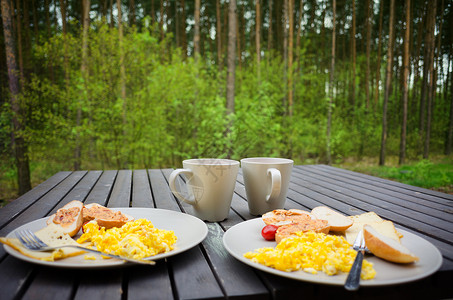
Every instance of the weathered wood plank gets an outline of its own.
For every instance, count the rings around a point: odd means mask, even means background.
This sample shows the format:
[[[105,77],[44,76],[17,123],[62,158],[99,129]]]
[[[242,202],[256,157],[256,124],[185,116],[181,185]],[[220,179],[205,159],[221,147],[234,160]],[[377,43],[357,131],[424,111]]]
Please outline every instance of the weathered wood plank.
[[[178,299],[217,299],[224,298],[224,295],[207,261],[200,250],[199,245],[183,253],[167,258],[173,272],[175,286]]]
[[[404,207],[408,207],[416,211],[421,211],[426,214],[432,215],[445,220],[449,220],[452,216],[453,208],[436,202],[436,201],[420,198],[416,196],[405,194],[403,190],[395,191],[390,190],[386,187],[380,187],[374,182],[361,182],[356,180],[352,180],[343,175],[327,174],[312,167],[310,174],[307,176],[318,176],[323,178],[326,180],[332,180],[346,184],[347,184],[350,189],[355,190],[363,190],[368,195],[381,197],[382,200],[398,204]],[[296,172],[292,174],[297,177],[299,173]]]
[[[163,260],[158,260],[154,266],[135,266],[127,269],[128,286],[127,291],[127,299],[163,299],[161,300],[170,299],[174,299],[170,277],[168,270],[168,264]]]
[[[197,246],[189,250],[167,259],[170,265],[171,273],[173,275],[177,298],[182,299],[211,298],[224,298],[223,293],[208,262],[202,253],[201,246]],[[162,208],[171,209],[177,211],[183,210],[181,206],[177,204],[177,201],[170,190],[168,184],[168,177],[173,169],[162,169],[161,173],[150,172],[151,179],[151,183],[155,197],[157,207]],[[156,187],[159,192],[159,197],[154,193]],[[203,291],[199,288],[203,285]],[[159,205],[165,205],[162,207]]]
[[[356,188],[348,184],[311,174],[309,177],[300,174],[295,177],[311,182],[313,184],[321,185],[338,193],[337,199],[343,195],[349,199],[344,198],[345,202],[369,211],[374,211],[380,215],[395,222],[399,222],[426,234],[437,237],[447,242],[453,240],[453,223],[446,221],[427,215],[388,201],[382,201],[382,195],[369,192],[365,190]],[[365,206],[361,207],[362,203]]]
[[[90,171],[85,175],[67,195],[59,202],[58,206],[55,206],[53,210],[49,213],[51,214],[56,213],[56,211],[68,203],[74,200],[82,201],[83,202],[89,193],[92,188],[99,178],[102,172],[100,171]]]
[[[7,256],[5,259],[1,260],[0,265],[0,281],[2,285],[0,292],[0,299],[4,300],[15,299],[19,299],[23,294],[26,290],[28,283],[28,279],[31,278],[34,269],[34,265],[17,259],[11,256]]]
[[[0,229],[2,228],[19,214],[51,190],[62,181],[72,173],[70,172],[59,172],[54,175],[25,194],[16,199],[0,209]]]
[[[51,268],[37,267],[37,272],[25,293],[22,299],[33,300],[33,299],[60,300],[71,300],[74,291],[76,278],[74,273],[64,269]]]
[[[161,170],[148,170],[149,174],[152,191],[153,197],[157,208],[167,209],[177,211],[181,211],[180,207],[174,199],[167,182]]]
[[[85,204],[96,203],[106,206],[107,204],[108,198],[110,194],[117,175],[118,171],[114,170],[108,170],[103,172],[99,179],[96,183],[92,188],[85,201]]]
[[[120,267],[115,269],[97,270],[90,270],[88,273],[86,270],[78,271],[77,277],[80,281],[74,297],[75,300],[99,299],[118,300],[123,299],[123,277],[124,270]]]
[[[146,170],[136,170],[133,172],[132,187],[132,202],[131,200],[132,207],[154,207],[154,201],[152,196],[150,184],[148,175]]]
[[[255,274],[252,269],[232,257],[226,250],[223,245],[223,229],[216,223],[208,223],[209,232],[207,237],[203,243],[207,255],[217,276],[221,282],[226,295],[229,299],[244,297],[248,299],[261,299],[267,297],[267,289]]]
[[[27,208],[24,212],[19,215],[4,227],[0,231],[0,236],[6,236],[9,232],[22,225],[49,215],[50,213],[81,179],[87,173],[84,171],[78,171],[72,173],[46,194]],[[3,247],[0,247],[0,260],[6,253]]]
[[[131,201],[132,179],[132,170],[120,170],[116,178],[115,182],[113,186],[112,192],[109,198],[107,206],[110,207],[129,207]]]
[[[430,200],[437,201],[446,205],[453,206],[453,195],[448,194],[432,190],[410,185],[391,180],[386,179],[373,176],[348,170],[325,165],[308,165],[304,166],[297,166],[298,169],[302,169],[309,168],[313,167],[317,169],[342,175],[343,176],[350,176],[351,179],[359,182],[364,181],[373,182],[378,185],[382,186],[390,190],[399,191],[408,195],[416,197],[424,198]]]

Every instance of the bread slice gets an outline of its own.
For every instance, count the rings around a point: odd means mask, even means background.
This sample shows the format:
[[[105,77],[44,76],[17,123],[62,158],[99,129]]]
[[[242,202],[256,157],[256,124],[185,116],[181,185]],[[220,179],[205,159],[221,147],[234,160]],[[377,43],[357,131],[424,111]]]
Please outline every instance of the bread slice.
[[[314,215],[307,211],[296,209],[284,210],[286,209],[278,209],[266,213],[262,215],[262,221],[267,225],[273,224],[272,225],[280,226],[304,221],[313,219],[317,218]]]
[[[1,242],[11,247],[22,254],[28,257],[44,261],[53,261],[86,253],[85,251],[75,248],[63,248],[49,252],[42,252],[29,250],[29,249],[24,247],[20,241],[16,238],[7,238],[1,237],[0,242]],[[75,245],[80,245],[75,241],[66,233],[64,232],[64,228],[52,222],[49,225],[40,230],[35,233],[40,239],[50,246]]]
[[[363,214],[347,217],[353,220],[354,224],[345,231],[345,237],[349,244],[353,244],[356,237],[359,232],[363,229],[364,225],[371,225],[380,233],[399,242],[401,235],[397,232],[392,221],[384,220],[375,213],[373,212],[368,212]]]
[[[402,245],[397,241],[382,234],[381,234],[370,225],[365,225],[363,231],[365,243],[368,249],[376,256],[391,262],[400,263],[410,263],[418,261],[419,259],[416,255],[412,254],[409,249],[408,249]]]
[[[83,224],[82,213],[83,207],[83,203],[77,200],[73,200],[61,208],[57,210],[57,212],[49,217],[46,222],[48,224],[46,225],[55,224],[61,227],[64,233],[66,233],[72,237],[76,235],[79,231]]]
[[[121,227],[126,223],[135,219],[131,216],[130,216],[119,211],[115,211],[111,209],[96,203],[86,205],[83,209],[83,224],[93,220],[97,222],[98,225],[107,229],[114,227]]]
[[[314,231],[318,233],[322,233],[326,234],[329,233],[330,227],[327,220],[322,220],[316,219],[314,220],[307,220],[303,222],[295,223],[279,226],[276,232],[275,237],[275,241],[278,243],[285,238],[296,234],[296,232],[301,232]]]
[[[327,220],[330,227],[330,230],[335,231],[344,231],[353,225],[354,221],[350,218],[325,206],[319,206],[314,208],[311,212],[318,219]]]

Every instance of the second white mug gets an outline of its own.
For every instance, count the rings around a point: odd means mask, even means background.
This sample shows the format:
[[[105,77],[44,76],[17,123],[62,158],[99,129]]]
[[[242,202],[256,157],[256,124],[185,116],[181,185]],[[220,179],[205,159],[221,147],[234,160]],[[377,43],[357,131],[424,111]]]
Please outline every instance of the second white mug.
[[[255,215],[261,215],[269,211],[276,209],[280,209],[284,208],[288,188],[293,165],[293,160],[282,158],[258,157],[246,158],[241,160],[241,166],[243,174],[249,210],[250,214]]]

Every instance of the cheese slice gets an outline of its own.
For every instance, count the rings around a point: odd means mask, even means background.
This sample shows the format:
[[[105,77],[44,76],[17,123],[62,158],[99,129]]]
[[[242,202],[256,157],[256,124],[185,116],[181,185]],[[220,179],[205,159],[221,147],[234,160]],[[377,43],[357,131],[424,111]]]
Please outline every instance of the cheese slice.
[[[0,237],[0,242],[7,245],[11,247],[22,254],[28,257],[40,260],[47,261],[53,261],[61,259],[78,255],[86,252],[76,248],[63,248],[52,251],[43,252],[35,251],[30,250],[23,246],[21,242],[16,238],[10,238]],[[80,245],[75,241],[67,234],[63,232],[61,227],[53,223],[34,233],[43,241],[43,242],[50,246],[54,246],[56,247],[64,245]]]

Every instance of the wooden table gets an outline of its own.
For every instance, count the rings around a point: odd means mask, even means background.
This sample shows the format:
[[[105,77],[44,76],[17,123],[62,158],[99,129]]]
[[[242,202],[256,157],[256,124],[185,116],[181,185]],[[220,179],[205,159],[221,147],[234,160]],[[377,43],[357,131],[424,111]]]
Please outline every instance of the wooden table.
[[[97,270],[52,268],[24,262],[9,255],[0,246],[0,299],[164,299],[237,298],[284,299],[291,297],[314,299],[326,299],[330,297],[378,299],[443,299],[453,297],[453,196],[324,165],[294,166],[285,208],[299,208],[308,210],[318,205],[326,205],[350,216],[372,210],[385,219],[392,220],[398,227],[424,238],[436,246],[443,254],[443,264],[439,271],[429,277],[410,283],[381,287],[362,287],[356,292],[348,292],[341,286],[323,285],[283,278],[256,270],[234,259],[223,247],[222,240],[224,232],[234,225],[255,217],[249,214],[241,172],[238,176],[229,217],[224,222],[206,223],[209,230],[207,238],[199,245],[188,251],[158,262],[154,267],[135,265],[119,268]],[[4,236],[22,224],[50,215],[66,203],[74,199],[89,203],[95,202],[111,207],[154,207],[192,214],[191,207],[177,201],[169,189],[168,178],[173,169],[149,169],[151,170],[88,171],[60,172],[0,210],[0,236]]]

